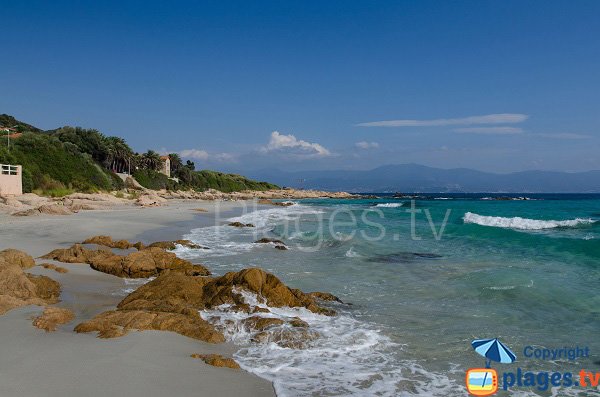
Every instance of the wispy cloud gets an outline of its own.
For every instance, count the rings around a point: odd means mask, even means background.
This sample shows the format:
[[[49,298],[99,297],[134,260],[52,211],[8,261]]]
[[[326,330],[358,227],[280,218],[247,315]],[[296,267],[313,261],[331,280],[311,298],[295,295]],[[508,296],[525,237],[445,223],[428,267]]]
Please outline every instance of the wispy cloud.
[[[458,133],[479,134],[498,134],[502,135],[515,134],[519,134],[523,133],[523,129],[518,127],[498,126],[493,127],[467,127],[454,129],[453,131]]]
[[[573,140],[588,139],[592,137],[589,135],[580,134],[574,133],[533,133],[535,134],[530,134],[532,135],[541,137],[546,138],[558,139]]]
[[[235,155],[228,153],[210,153],[205,150],[195,149],[186,149],[179,152],[178,153],[181,157],[191,159],[206,161],[231,162],[235,162],[236,160]]]
[[[470,125],[485,124],[509,124],[520,123],[528,119],[528,115],[520,114],[503,113],[501,114],[493,114],[460,118],[441,119],[421,120],[405,119],[360,123],[356,126],[367,127],[415,127],[438,126]]]
[[[355,147],[359,148],[360,149],[374,149],[379,148],[379,143],[375,142],[360,141],[355,143]]]
[[[272,131],[268,145],[262,148],[262,152],[281,151],[285,151],[299,156],[322,157],[330,156],[331,152],[321,145],[317,143],[313,143],[298,139],[293,134],[286,135],[282,134],[277,131]]]

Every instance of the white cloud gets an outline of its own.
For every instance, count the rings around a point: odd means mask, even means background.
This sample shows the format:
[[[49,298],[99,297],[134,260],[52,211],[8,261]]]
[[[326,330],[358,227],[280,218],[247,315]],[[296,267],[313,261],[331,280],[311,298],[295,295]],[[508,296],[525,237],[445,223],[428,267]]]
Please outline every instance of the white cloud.
[[[236,161],[236,157],[232,154],[228,153],[210,153],[204,150],[194,149],[185,149],[178,153],[181,157],[191,159],[207,161],[232,162]]]
[[[560,139],[571,139],[575,140],[582,139],[586,139],[591,138],[591,136],[582,134],[572,133],[536,133],[531,135],[547,138]]]
[[[188,149],[178,152],[181,157],[194,159],[203,160],[208,160],[209,156],[208,152],[204,150],[192,149]]]
[[[302,140],[297,139],[293,134],[285,135],[282,134],[277,131],[273,131],[271,134],[270,140],[267,146],[263,148],[264,152],[285,150],[293,152],[298,155],[323,157],[332,155],[330,151],[318,143],[312,143]]]
[[[496,126],[498,127],[470,127],[460,128],[454,129],[455,132],[460,133],[483,134],[519,134],[523,133],[523,129],[518,127]]]
[[[379,143],[375,142],[360,141],[355,143],[355,146],[360,149],[374,149],[379,148]]]
[[[516,123],[520,123],[528,119],[528,115],[504,113],[505,114],[493,114],[478,116],[472,116],[461,118],[442,119],[420,120],[403,119],[397,120],[381,121],[369,122],[357,124],[357,126],[368,127],[411,127],[434,126],[470,125],[483,124],[502,124],[507,123],[511,124]]]

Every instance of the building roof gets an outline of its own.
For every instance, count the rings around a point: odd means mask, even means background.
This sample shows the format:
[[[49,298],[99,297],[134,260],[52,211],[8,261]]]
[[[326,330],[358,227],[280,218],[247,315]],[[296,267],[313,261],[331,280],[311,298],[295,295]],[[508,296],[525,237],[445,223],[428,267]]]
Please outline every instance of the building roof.
[[[168,156],[160,156],[160,159],[163,160],[170,160],[170,157]]]

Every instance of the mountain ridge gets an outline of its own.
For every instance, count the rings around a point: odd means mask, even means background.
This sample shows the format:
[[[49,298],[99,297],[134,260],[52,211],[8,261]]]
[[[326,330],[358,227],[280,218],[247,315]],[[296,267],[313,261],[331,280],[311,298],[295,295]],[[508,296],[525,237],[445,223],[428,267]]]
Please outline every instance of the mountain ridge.
[[[380,166],[369,170],[351,171],[345,170],[297,171],[289,172],[278,170],[245,171],[250,177],[267,179],[280,185],[298,188],[325,190],[342,190],[352,192],[390,192],[467,193],[483,192],[494,193],[600,193],[600,170],[580,172],[571,172],[531,170],[502,174],[463,168],[444,169],[411,163],[407,164],[392,164]]]

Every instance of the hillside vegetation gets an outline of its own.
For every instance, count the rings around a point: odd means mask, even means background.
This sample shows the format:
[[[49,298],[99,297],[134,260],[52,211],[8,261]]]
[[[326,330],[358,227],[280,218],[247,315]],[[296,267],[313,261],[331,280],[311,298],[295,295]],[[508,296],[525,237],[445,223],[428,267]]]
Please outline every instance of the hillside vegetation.
[[[194,163],[188,160],[185,164],[177,154],[169,154],[172,179],[159,172],[162,162],[159,154],[151,150],[141,154],[134,152],[122,137],[106,136],[97,130],[66,126],[54,130],[44,131],[29,124],[20,121],[11,116],[3,114],[0,117],[0,127],[11,127],[11,134],[21,133],[10,140],[10,148],[0,140],[0,163],[21,164],[23,168],[23,185],[24,191],[56,196],[78,191],[88,192],[118,190],[123,188],[123,181],[114,173],[131,171],[136,180],[145,188],[174,190],[181,189],[193,189],[199,191],[213,188],[224,192],[247,190],[265,190],[279,188],[275,185],[251,180],[239,175],[222,173],[208,170],[196,171]],[[0,139],[5,138],[7,131],[0,131]]]

